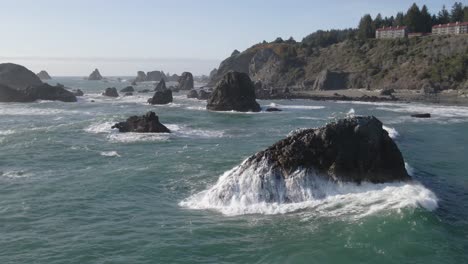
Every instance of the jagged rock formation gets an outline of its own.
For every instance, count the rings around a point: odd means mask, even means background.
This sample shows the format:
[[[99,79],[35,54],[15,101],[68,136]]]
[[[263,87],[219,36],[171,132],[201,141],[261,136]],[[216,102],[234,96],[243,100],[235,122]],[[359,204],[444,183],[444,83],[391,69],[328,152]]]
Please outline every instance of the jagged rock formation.
[[[166,76],[165,76],[164,72],[160,71],[150,71],[152,72],[148,72],[147,75],[146,81],[151,81],[160,82],[160,81],[165,79]]]
[[[170,133],[170,130],[165,126],[159,122],[159,117],[153,112],[149,112],[142,116],[133,116],[129,118],[124,122],[116,123],[111,129],[117,129],[123,133],[131,132],[138,133]]]
[[[328,124],[321,128],[298,131],[291,136],[276,143],[272,146],[254,155],[248,159],[248,163],[255,164],[262,161],[267,163],[271,169],[276,170],[281,177],[288,178],[296,169],[307,170],[334,181],[353,182],[359,183],[364,182],[380,183],[411,180],[406,171],[403,157],[397,146],[382,127],[382,123],[376,117],[352,117]]]
[[[102,94],[103,96],[114,97],[119,97],[119,95],[116,88],[114,87],[108,87],[110,88],[106,88],[106,90]]]
[[[98,69],[96,69],[89,75],[88,80],[102,80],[103,78]]]
[[[178,81],[179,83],[178,88],[181,90],[190,90],[194,88],[194,79],[192,73],[188,72],[184,72],[179,78]]]
[[[75,95],[60,85],[54,86],[42,83],[38,76],[26,68],[20,65],[9,63],[0,64],[0,102],[31,102],[37,100],[55,100],[67,102],[76,102],[77,100]]]
[[[42,80],[49,80],[51,79],[50,75],[47,73],[48,72],[43,70],[38,73],[37,74],[38,77]]]
[[[247,74],[238,72],[228,72],[218,84],[208,100],[207,105],[207,110],[220,111],[229,111],[233,110],[235,111],[246,112],[250,111],[255,112],[259,112],[261,109],[259,105],[256,101],[254,85]]]
[[[137,78],[136,76],[135,82],[145,82],[147,79],[147,75],[142,71],[138,71],[137,74]]]
[[[161,80],[159,84],[157,86],[155,90],[155,93],[152,98],[148,99],[148,103],[154,105],[159,105],[171,103],[173,100],[172,90],[166,88],[165,81]]]

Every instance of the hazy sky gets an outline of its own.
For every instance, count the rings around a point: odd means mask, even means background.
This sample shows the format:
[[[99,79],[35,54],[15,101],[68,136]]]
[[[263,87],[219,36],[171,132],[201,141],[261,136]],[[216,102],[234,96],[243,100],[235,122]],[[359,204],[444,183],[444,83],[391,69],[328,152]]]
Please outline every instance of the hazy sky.
[[[375,15],[380,12],[385,16],[393,15],[398,11],[406,11],[414,1],[389,0],[360,0],[356,1],[338,0],[315,1],[309,0],[242,0],[232,1],[210,0],[49,0],[0,0],[0,16],[3,20],[0,24],[0,62],[19,62],[34,71],[45,69],[52,75],[62,75],[75,76],[88,75],[94,68],[98,67],[103,75],[135,75],[137,70],[164,70],[175,74],[187,70],[198,74],[207,73],[215,67],[235,49],[243,50],[263,40],[271,41],[279,36],[286,38],[292,36],[297,40],[318,29],[325,29],[355,27],[363,14],[368,13]],[[429,0],[427,1],[415,1],[418,5],[427,4],[431,12],[439,11],[443,4],[450,8],[455,1]]]

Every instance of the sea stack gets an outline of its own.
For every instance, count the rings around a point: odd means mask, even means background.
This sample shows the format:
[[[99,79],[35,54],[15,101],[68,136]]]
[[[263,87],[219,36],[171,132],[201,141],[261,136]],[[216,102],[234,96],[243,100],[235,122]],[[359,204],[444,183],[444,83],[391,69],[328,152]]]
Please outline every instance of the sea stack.
[[[188,72],[185,72],[179,77],[178,82],[179,83],[178,88],[181,90],[190,90],[194,88],[194,79],[192,73]]]
[[[119,95],[116,88],[114,87],[108,87],[110,88],[106,88],[106,90],[102,94],[103,96],[112,97],[119,97]]]
[[[307,129],[299,131],[249,158],[248,163],[254,166],[258,165],[262,162],[266,162],[271,169],[276,171],[281,177],[288,178],[297,170],[308,170],[326,179],[334,181],[362,183],[361,182],[381,183],[411,180],[406,170],[403,157],[397,146],[384,129],[382,123],[376,118],[372,116],[365,117],[354,117],[340,120],[316,129]]]
[[[88,80],[102,80],[103,78],[98,69],[96,69],[89,75]]]
[[[228,111],[251,112],[259,112],[261,109],[260,105],[256,102],[255,92],[255,88],[249,76],[245,73],[231,71],[224,75],[224,76],[218,83],[214,91],[208,99],[207,108],[208,110],[219,111]]]
[[[159,117],[153,112],[149,112],[142,116],[133,116],[129,118],[124,122],[116,123],[111,129],[117,129],[123,133],[131,132],[138,133],[170,133],[170,130],[165,126],[159,122]]]
[[[164,80],[161,80],[157,86],[155,90],[156,90],[155,93],[152,98],[148,99],[148,103],[154,105],[161,105],[171,103],[173,100],[172,91],[166,87],[165,82]]]
[[[0,64],[0,102],[32,102],[36,100],[54,100],[66,102],[76,102],[77,100],[75,95],[71,92],[67,90],[61,85],[53,86],[43,83],[38,76],[23,66],[10,63]]]
[[[38,73],[37,74],[38,77],[42,80],[50,80],[51,78],[47,71],[43,70]]]

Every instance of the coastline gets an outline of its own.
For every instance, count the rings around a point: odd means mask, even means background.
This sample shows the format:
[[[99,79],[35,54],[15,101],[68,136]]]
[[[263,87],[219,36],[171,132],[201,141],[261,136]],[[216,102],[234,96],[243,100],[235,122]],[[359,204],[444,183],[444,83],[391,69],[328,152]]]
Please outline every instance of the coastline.
[[[468,94],[460,95],[458,90],[448,90],[433,94],[424,94],[420,91],[408,90],[397,90],[390,96],[380,95],[380,90],[354,89],[344,89],[342,90],[312,91],[292,91],[288,94],[279,94],[264,98],[260,97],[257,99],[305,99],[319,101],[351,101],[374,102],[419,103],[453,106],[468,106]]]

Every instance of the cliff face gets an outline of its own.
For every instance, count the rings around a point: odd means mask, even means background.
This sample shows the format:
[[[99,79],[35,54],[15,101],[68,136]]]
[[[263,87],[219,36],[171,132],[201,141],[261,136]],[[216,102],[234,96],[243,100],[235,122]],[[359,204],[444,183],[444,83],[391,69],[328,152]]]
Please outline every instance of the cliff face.
[[[287,87],[300,90],[360,88],[379,89],[390,87],[397,89],[420,89],[426,84],[441,89],[459,89],[468,88],[468,36],[430,36],[421,38],[388,40],[349,40],[324,48],[311,47],[301,43],[278,43],[258,44],[239,54],[234,54],[222,62],[217,72],[213,75],[209,85],[213,86],[230,70],[248,73],[253,81],[261,81],[264,88],[283,89]]]

